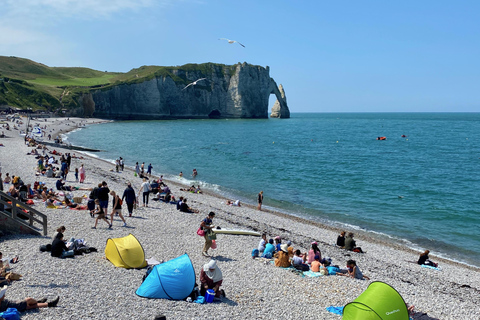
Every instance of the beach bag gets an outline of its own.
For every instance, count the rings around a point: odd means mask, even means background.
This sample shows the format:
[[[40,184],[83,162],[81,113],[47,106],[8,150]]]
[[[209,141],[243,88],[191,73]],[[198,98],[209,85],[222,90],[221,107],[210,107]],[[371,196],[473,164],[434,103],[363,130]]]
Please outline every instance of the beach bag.
[[[211,231],[213,230],[208,230],[208,232],[206,234],[208,239],[211,240],[216,240],[217,236],[216,236],[215,232]]]
[[[16,308],[9,308],[5,311],[0,313],[0,317],[5,319],[6,320],[20,320],[20,314]]]
[[[217,241],[213,240],[212,241],[211,249],[216,249],[217,247],[216,242]]]
[[[204,237],[205,235],[205,231],[201,228],[203,227],[199,227],[197,231],[197,235],[202,236],[200,237]]]
[[[119,205],[123,205],[123,201],[119,196],[118,204],[119,202]]]

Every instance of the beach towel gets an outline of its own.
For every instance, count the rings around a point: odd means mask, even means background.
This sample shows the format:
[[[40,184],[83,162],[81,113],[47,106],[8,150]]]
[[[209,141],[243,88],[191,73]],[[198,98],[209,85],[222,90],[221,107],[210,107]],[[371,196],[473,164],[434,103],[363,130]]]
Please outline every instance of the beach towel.
[[[326,310],[332,313],[340,315],[343,315],[343,311],[344,307],[339,307],[329,306],[331,307],[327,307]]]
[[[311,277],[319,277],[323,275],[319,272],[308,271],[304,271],[303,274],[304,276]]]
[[[422,263],[421,267],[426,268],[433,269],[439,271],[441,271],[441,267],[435,267],[423,264]]]

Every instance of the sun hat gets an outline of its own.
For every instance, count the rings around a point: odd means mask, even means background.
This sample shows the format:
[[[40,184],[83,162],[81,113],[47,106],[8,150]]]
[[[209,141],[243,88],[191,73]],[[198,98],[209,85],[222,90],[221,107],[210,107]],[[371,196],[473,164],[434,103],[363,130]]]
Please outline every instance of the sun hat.
[[[312,245],[317,245],[319,244],[315,241],[310,244]]]
[[[319,258],[319,255],[315,255],[314,258],[315,260],[319,260],[320,256]]]
[[[290,247],[292,243],[289,239],[287,242],[288,247],[289,245]]]
[[[215,269],[216,267],[216,261],[212,259],[207,265],[208,268],[211,269]]]
[[[276,240],[281,240],[281,237],[280,236],[276,236],[275,239]]]
[[[288,253],[288,245],[286,244],[282,244],[280,247],[281,250],[287,253]]]

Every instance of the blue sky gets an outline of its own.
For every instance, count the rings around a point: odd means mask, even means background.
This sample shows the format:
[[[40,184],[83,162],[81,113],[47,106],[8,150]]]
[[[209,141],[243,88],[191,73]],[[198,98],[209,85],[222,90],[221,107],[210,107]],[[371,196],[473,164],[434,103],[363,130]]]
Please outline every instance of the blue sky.
[[[283,84],[290,110],[298,112],[480,112],[480,36],[480,1],[346,1],[188,0],[0,0],[0,55],[24,57],[51,66],[79,66],[102,70],[124,72],[143,65],[161,65],[168,66],[209,62],[232,64],[243,62],[270,67],[270,74],[278,84]],[[222,37],[236,40],[244,44],[246,48],[217,39]]]

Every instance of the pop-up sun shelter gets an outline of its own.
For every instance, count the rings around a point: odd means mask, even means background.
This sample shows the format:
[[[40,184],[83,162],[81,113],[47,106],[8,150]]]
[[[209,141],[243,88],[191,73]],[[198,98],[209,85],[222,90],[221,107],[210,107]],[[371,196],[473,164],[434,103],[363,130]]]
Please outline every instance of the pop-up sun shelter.
[[[348,303],[344,308],[343,313],[343,320],[407,320],[409,319],[407,307],[401,295],[393,288],[387,284],[382,282],[372,282],[362,294],[352,302]]]
[[[141,245],[137,239],[131,234],[127,236],[122,238],[109,238],[106,245],[105,252],[106,258],[111,262],[117,267],[130,268],[143,268],[147,266],[144,251]]]
[[[188,255],[184,253],[184,255],[155,266],[141,285],[137,290],[136,294],[142,297],[150,298],[178,300],[182,300],[189,296],[193,290],[195,285],[195,272],[191,261]]]

